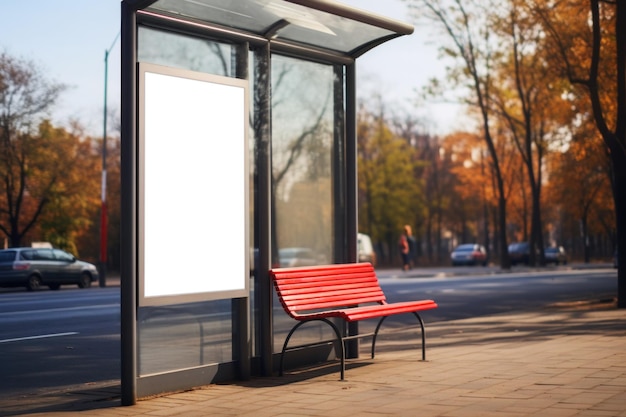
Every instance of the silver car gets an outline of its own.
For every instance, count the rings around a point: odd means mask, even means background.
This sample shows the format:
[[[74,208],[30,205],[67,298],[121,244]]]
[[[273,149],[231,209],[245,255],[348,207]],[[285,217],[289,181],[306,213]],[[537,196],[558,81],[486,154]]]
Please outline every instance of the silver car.
[[[471,243],[467,244],[462,244],[456,247],[450,254],[451,260],[453,266],[470,265],[478,265],[487,266],[487,257],[488,259],[486,248],[482,245],[475,243]]]
[[[77,259],[72,255],[62,250],[58,249],[23,247],[0,250],[0,287],[11,287],[24,286],[29,290],[37,290],[46,285],[53,290],[58,290],[61,285],[74,284],[81,288],[89,288],[92,282],[98,280],[98,272],[95,265]]]

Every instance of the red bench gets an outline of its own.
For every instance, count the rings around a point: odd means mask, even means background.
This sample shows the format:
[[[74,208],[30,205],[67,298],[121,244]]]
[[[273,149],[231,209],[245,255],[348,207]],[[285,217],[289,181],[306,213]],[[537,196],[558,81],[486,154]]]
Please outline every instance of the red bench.
[[[287,335],[281,352],[279,372],[282,376],[283,366],[283,359],[286,351],[329,342],[323,342],[287,348],[291,336],[304,323],[317,320],[327,323],[334,330],[340,351],[341,367],[341,379],[344,380],[345,366],[345,341],[373,335],[371,355],[374,359],[376,338],[383,322],[388,316],[406,313],[411,313],[415,315],[421,327],[422,345],[422,360],[425,360],[425,339],[424,322],[417,312],[437,308],[437,304],[432,300],[424,300],[392,303],[388,303],[379,283],[373,267],[370,263],[353,263],[304,267],[278,268],[270,271],[278,297],[286,313],[298,322]],[[329,319],[337,318],[350,322],[376,318],[380,319],[373,333],[354,335],[346,335],[339,331],[338,326]]]

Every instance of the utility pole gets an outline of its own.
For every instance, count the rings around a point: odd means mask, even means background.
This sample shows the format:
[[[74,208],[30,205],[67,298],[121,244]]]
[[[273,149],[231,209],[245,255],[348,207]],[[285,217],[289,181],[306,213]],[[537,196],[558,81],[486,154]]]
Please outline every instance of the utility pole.
[[[118,33],[111,45],[105,52],[104,91],[104,104],[103,127],[102,162],[101,195],[100,237],[100,263],[99,286],[106,287],[107,259],[107,228],[108,220],[106,195],[107,197],[107,140],[107,101],[108,79],[108,60],[109,54],[121,34]]]

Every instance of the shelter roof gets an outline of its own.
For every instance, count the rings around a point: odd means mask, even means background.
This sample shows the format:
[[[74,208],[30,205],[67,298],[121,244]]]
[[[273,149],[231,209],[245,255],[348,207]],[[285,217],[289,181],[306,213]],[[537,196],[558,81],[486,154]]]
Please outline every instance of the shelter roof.
[[[313,48],[335,54],[356,58],[376,46],[388,40],[413,33],[414,26],[329,0],[130,0],[124,0],[146,13],[154,15],[183,20],[198,24],[206,24],[253,35],[277,43],[282,43],[297,47]]]

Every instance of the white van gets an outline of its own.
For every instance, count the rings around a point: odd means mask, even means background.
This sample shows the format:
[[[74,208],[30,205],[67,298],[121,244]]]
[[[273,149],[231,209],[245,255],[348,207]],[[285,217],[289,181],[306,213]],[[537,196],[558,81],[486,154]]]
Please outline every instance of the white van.
[[[358,262],[369,262],[373,265],[377,264],[376,263],[376,257],[371,240],[371,238],[367,235],[362,233],[358,233],[357,237],[358,249]]]

